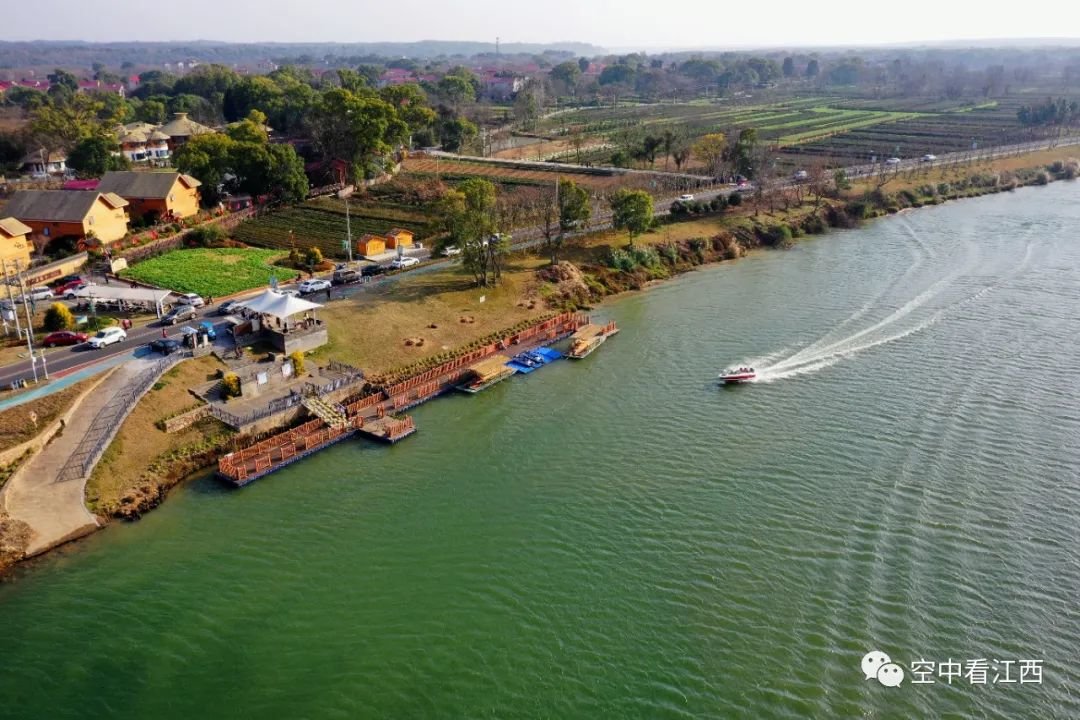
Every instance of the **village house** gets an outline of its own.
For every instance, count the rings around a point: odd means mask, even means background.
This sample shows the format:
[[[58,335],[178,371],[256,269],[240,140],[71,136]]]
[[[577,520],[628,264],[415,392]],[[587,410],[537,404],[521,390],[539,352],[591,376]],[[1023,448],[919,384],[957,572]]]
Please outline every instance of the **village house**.
[[[66,172],[67,168],[66,164],[67,158],[66,154],[58,151],[49,153],[43,148],[27,154],[22,160],[21,167],[22,171],[33,176],[60,175]]]
[[[158,126],[143,122],[135,122],[118,128],[119,141],[121,148],[121,152],[131,163],[146,163],[154,165],[167,165],[170,157],[169,143],[169,136],[158,130]]]
[[[200,194],[199,189],[201,182],[191,176],[175,172],[152,172],[115,171],[104,174],[97,187],[98,192],[116,194],[129,203],[128,213],[130,217],[153,215],[158,219],[177,220],[195,215],[199,212]]]
[[[28,237],[33,229],[14,218],[5,217],[0,219],[0,258],[10,266],[15,260],[24,268],[29,266],[31,255],[32,245]]]
[[[4,212],[30,228],[30,240],[41,252],[49,243],[62,238],[72,238],[84,242],[90,238],[95,238],[106,245],[124,237],[128,230],[127,201],[116,194],[84,191],[44,190],[26,190],[14,193],[4,208]]]
[[[169,151],[173,153],[191,138],[197,135],[215,133],[213,129],[190,119],[187,112],[177,112],[172,119],[156,129],[168,137],[167,143]]]

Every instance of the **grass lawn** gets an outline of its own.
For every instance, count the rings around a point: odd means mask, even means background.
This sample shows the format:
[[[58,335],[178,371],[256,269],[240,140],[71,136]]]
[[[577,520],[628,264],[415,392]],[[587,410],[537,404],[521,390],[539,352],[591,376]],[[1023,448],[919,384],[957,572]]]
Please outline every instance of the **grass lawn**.
[[[100,378],[90,377],[63,390],[16,406],[0,412],[0,451],[14,447],[31,439],[71,407],[77,397]],[[37,413],[37,424],[36,428],[31,418],[31,413]]]
[[[214,248],[210,249],[184,249],[171,252],[135,265],[121,272],[121,276],[170,290],[196,293],[203,296],[224,296],[268,284],[271,272],[276,272],[279,278],[283,279],[292,275],[289,271],[279,268],[272,270],[271,263],[285,254],[279,250],[266,250],[247,248]]]

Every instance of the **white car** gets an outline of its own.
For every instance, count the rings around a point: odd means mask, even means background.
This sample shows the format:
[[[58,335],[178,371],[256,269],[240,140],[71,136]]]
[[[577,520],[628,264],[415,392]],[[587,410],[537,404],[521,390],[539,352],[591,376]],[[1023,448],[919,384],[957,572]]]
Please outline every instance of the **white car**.
[[[299,297],[300,292],[295,289],[281,289],[277,292],[282,295],[295,297]]]
[[[897,165],[902,162],[900,158],[894,157],[890,157],[883,162],[887,165]]]
[[[64,292],[64,298],[69,299],[76,299],[78,291],[86,288],[87,287],[95,285],[95,283],[91,282],[85,282],[75,287],[70,288]]]
[[[447,257],[452,257],[461,255],[461,249],[456,246],[446,246],[443,250],[443,254]]]
[[[176,305],[188,305],[197,308],[205,305],[205,301],[200,295],[193,293],[186,293],[184,294],[180,294],[176,301]]]
[[[679,201],[684,202],[689,202],[694,201],[695,197],[693,194],[683,194],[679,196]]]
[[[88,340],[88,345],[93,349],[100,349],[108,345],[120,342],[127,339],[127,334],[121,327],[109,327],[98,331],[95,335]]]
[[[308,279],[300,283],[298,287],[299,293],[304,294],[312,293],[320,291],[325,291],[331,287],[331,282],[324,279]]]
[[[922,157],[922,162],[932,162],[937,160],[936,155],[932,154],[927,154]]]
[[[793,179],[796,181],[804,181],[809,179],[809,175],[808,171],[804,170],[797,170],[793,175]]]
[[[395,269],[401,269],[410,267],[419,264],[420,260],[414,257],[409,257],[401,257],[396,259],[391,262],[391,267]]]
[[[54,294],[50,288],[43,286],[31,288],[29,295],[30,299],[34,301],[40,301],[54,298]]]

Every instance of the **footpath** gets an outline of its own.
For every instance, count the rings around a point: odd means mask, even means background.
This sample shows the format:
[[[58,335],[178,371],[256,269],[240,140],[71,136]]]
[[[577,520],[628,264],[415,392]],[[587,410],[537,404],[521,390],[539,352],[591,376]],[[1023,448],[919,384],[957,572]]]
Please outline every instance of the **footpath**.
[[[24,551],[27,558],[97,530],[99,524],[95,516],[87,510],[85,503],[85,485],[90,470],[138,398],[148,387],[147,380],[150,375],[156,376],[166,368],[158,359],[138,359],[121,365],[75,408],[61,434],[16,472],[0,492],[0,507],[14,521],[25,523],[29,530],[29,539]]]

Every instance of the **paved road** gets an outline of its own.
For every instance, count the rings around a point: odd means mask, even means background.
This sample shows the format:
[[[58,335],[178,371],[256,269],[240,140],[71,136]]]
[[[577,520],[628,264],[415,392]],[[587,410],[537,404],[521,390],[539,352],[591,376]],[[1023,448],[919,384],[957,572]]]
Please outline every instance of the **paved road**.
[[[148,343],[161,335],[161,326],[155,323],[149,326],[130,330],[126,341],[95,351],[82,346],[57,350],[48,355],[48,370],[53,374],[87,365],[121,354],[135,355],[136,351],[145,352]],[[926,167],[937,168],[968,162],[973,158],[990,159],[1021,153],[1080,144],[1079,136],[1023,144],[941,155],[932,163],[924,163],[919,159],[905,159],[899,165],[889,166],[889,172],[898,173]],[[378,278],[378,282],[358,284],[334,289],[333,294],[334,299],[349,297],[375,286],[395,281],[404,275],[443,268],[456,260],[441,260],[433,263],[427,263],[413,271]],[[8,385],[14,380],[33,378],[31,364],[28,360],[0,368],[0,387]],[[514,232],[513,249],[522,249],[542,244],[543,238],[540,227],[518,229]],[[577,235],[611,228],[611,212],[603,212],[594,217],[587,228]],[[736,190],[733,186],[724,185],[694,193],[696,200],[709,201],[719,195],[728,195]],[[880,171],[881,165],[864,165],[844,168],[849,178],[870,177]],[[655,200],[656,215],[666,215],[678,195]],[[199,308],[198,318],[185,324],[196,323],[204,319],[214,320],[217,308]],[[310,298],[320,302],[326,298],[320,292]],[[427,259],[431,255],[425,250],[417,256]],[[283,284],[282,289],[295,289],[295,284]],[[262,290],[251,292],[252,297]]]

